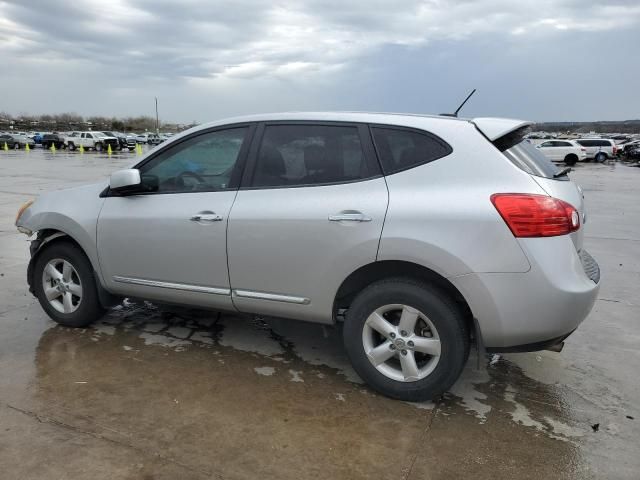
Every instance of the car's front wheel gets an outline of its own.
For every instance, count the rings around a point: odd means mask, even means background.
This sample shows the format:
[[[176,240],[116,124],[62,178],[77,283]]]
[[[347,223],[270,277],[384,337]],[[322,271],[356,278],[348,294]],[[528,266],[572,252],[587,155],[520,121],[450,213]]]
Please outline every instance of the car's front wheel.
[[[60,324],[71,327],[85,327],[102,316],[104,311],[99,302],[90,262],[79,248],[69,242],[59,241],[43,248],[36,261],[32,280],[36,295],[42,307],[53,320]]]
[[[469,348],[469,334],[462,311],[446,293],[427,284],[411,279],[396,278],[377,282],[364,289],[354,300],[347,313],[343,332],[346,350],[356,372],[375,390],[389,397],[409,401],[421,401],[435,398],[450,388],[460,375],[468,356]]]

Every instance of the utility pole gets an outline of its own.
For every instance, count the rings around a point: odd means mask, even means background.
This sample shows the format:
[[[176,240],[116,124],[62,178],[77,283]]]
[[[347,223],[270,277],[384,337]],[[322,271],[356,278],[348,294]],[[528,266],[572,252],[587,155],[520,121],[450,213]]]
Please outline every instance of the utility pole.
[[[156,119],[156,134],[160,135],[159,134],[159,129],[158,110],[158,101],[157,97],[155,97],[155,101]]]

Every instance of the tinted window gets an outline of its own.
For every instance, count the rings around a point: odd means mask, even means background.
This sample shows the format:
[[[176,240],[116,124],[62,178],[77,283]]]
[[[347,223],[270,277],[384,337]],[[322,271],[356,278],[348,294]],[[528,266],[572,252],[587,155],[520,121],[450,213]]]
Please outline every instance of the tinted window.
[[[557,146],[566,147],[571,147],[572,145],[571,143],[567,142],[555,142],[559,145]]]
[[[158,182],[157,192],[164,192],[216,191],[229,188],[230,179],[246,135],[248,128],[242,127],[203,134],[183,142],[163,152],[149,162],[140,167],[141,174],[145,177],[145,181]]]
[[[452,151],[448,144],[433,135],[406,130],[390,128],[373,127],[372,132],[377,152],[381,162],[385,175],[391,174],[433,161],[447,155]]]
[[[323,184],[356,181],[372,177],[378,174],[374,166],[368,163],[361,144],[358,128],[353,126],[297,125],[272,125],[266,126],[257,157],[256,164],[251,185],[255,187],[275,187]]]
[[[554,178],[554,174],[558,173],[559,169],[537,149],[529,142],[525,140],[503,151],[504,155],[513,163],[522,170],[530,174],[547,178]],[[566,179],[569,177],[560,177]]]
[[[554,146],[554,142],[542,142],[544,143],[540,144],[540,147],[550,147]]]

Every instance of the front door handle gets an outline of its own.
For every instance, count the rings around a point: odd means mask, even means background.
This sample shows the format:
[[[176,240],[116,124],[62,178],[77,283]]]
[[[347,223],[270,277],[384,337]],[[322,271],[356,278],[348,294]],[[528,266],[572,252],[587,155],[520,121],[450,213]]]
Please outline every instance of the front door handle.
[[[352,213],[342,213],[328,216],[328,221],[339,222],[343,221],[356,222],[371,222],[372,218],[360,212],[356,212]]]
[[[206,223],[222,221],[222,217],[214,212],[201,212],[192,216],[189,220],[196,222],[208,222]]]

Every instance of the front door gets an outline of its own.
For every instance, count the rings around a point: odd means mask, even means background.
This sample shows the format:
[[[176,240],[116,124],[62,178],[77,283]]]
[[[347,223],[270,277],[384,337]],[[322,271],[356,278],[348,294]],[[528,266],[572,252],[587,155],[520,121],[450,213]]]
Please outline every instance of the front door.
[[[377,161],[367,146],[368,131],[364,127],[348,124],[307,124],[268,124],[260,128],[257,135],[261,140],[255,144],[243,183],[231,212],[228,231],[229,268],[234,304],[240,311],[282,316],[321,322],[331,322],[335,294],[342,281],[359,267],[375,261],[388,201],[388,192]]]
[[[236,195],[248,138],[251,127],[242,126],[198,134],[169,145],[138,167],[144,182],[155,187],[155,192],[126,196],[110,196],[106,199],[98,221],[97,241],[103,279],[109,290],[119,294],[175,303],[232,309],[226,251],[226,232],[229,213]]]

